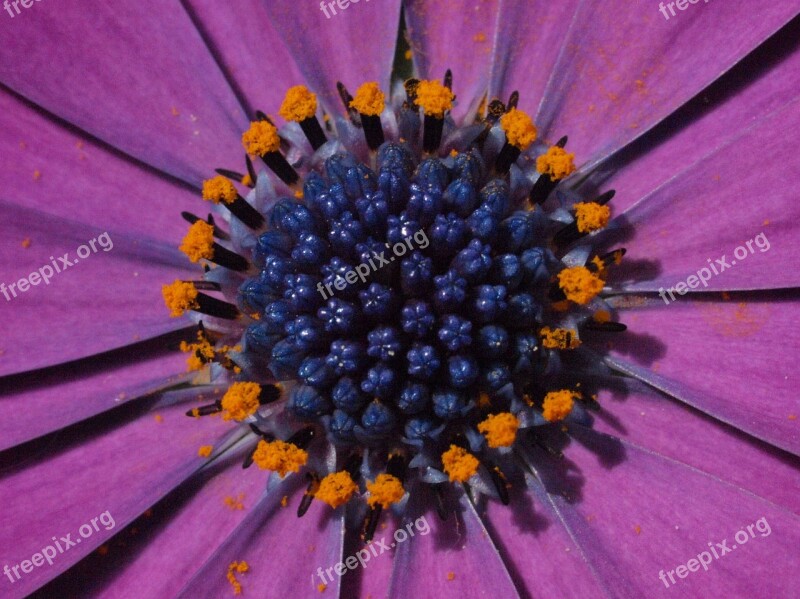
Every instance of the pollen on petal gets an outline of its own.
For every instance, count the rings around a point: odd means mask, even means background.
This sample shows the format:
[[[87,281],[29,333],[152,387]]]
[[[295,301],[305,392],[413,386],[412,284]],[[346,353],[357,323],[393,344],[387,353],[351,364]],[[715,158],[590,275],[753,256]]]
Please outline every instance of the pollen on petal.
[[[551,391],[545,396],[543,404],[543,416],[547,421],[554,422],[562,420],[571,412],[573,406],[574,400],[580,398],[580,394],[569,390]]]
[[[592,202],[581,202],[574,205],[578,231],[582,233],[586,233],[598,230],[607,226],[610,218],[610,207]]]
[[[350,106],[355,109],[361,114],[369,116],[378,116],[385,110],[385,95],[376,82],[368,82],[361,85],[356,92],[354,99],[350,102]]]
[[[580,346],[581,343],[575,331],[567,329],[543,327],[540,332],[540,336],[542,340],[542,345],[548,349],[574,349]]]
[[[245,561],[233,561],[228,567],[226,576],[233,589],[234,595],[240,595],[242,592],[242,585],[236,578],[235,573],[243,574],[249,571],[249,564]]]
[[[584,266],[575,266],[561,271],[558,275],[559,286],[569,300],[581,305],[587,304],[602,291],[604,284],[603,280]]]
[[[441,455],[445,474],[447,473],[451,482],[465,482],[475,475],[479,466],[479,462],[477,458],[459,446],[451,445],[449,449]]]
[[[222,202],[226,204],[232,203],[238,198],[238,193],[232,182],[228,179],[222,176],[216,176],[203,182],[202,196],[204,200],[210,201],[214,203],[218,203]]]
[[[261,156],[267,154],[278,151],[280,144],[278,133],[276,127],[267,121],[255,121],[251,123],[250,128],[242,135],[242,143],[245,149],[248,154]]]
[[[244,174],[241,180],[241,184],[248,187],[252,187],[253,183],[253,180],[249,173],[248,174]]]
[[[416,103],[422,107],[425,115],[443,119],[445,112],[452,109],[453,103],[455,97],[452,91],[437,80],[424,80],[420,81],[416,89]]]
[[[301,122],[314,116],[317,110],[317,96],[306,87],[302,85],[297,85],[288,90],[279,111],[280,115],[287,121]]]
[[[478,424],[478,431],[486,437],[489,447],[494,448],[511,446],[514,442],[516,438],[516,434],[519,427],[519,420],[512,414],[508,412],[489,415],[486,419]]]
[[[559,146],[551,146],[546,152],[538,157],[536,163],[537,171],[542,174],[546,174],[550,176],[551,180],[558,181],[566,177],[575,171],[574,158],[574,154],[567,152]]]
[[[369,494],[367,501],[368,505],[372,507],[379,505],[384,509],[388,509],[391,505],[400,501],[406,493],[400,480],[396,477],[390,474],[382,473],[377,476],[375,480],[366,484],[367,490]]]
[[[234,382],[222,398],[221,403],[223,410],[223,420],[227,421],[232,420],[240,421],[252,415],[258,410],[259,405],[259,399],[262,389],[257,383],[249,382]]]
[[[199,307],[197,300],[198,292],[194,286],[190,283],[177,280],[171,284],[162,286],[162,294],[166,305],[170,312],[171,317],[180,317],[188,310],[192,310]]]
[[[195,343],[189,343],[183,340],[180,344],[180,350],[185,353],[189,353],[187,360],[188,371],[194,371],[201,370],[206,364],[215,358],[215,351],[213,346],[204,336],[199,330],[197,334],[198,341]]]
[[[513,108],[501,117],[500,124],[506,135],[507,142],[511,145],[523,151],[529,147],[537,139],[537,130],[530,116],[523,111]]]
[[[214,227],[206,222],[201,220],[197,220],[190,227],[179,248],[190,260],[194,264],[202,259],[211,260],[214,256],[213,239]]]
[[[335,509],[349,501],[353,494],[358,491],[358,487],[350,475],[347,471],[341,471],[329,474],[320,481],[318,489],[314,492],[314,497],[327,504]]]
[[[306,464],[308,457],[307,452],[293,444],[278,440],[268,442],[261,439],[253,456],[253,461],[260,469],[276,471],[283,478],[289,472],[298,472],[301,467]]]
[[[198,456],[206,458],[210,456],[213,450],[213,446],[211,445],[202,445],[198,450]]]

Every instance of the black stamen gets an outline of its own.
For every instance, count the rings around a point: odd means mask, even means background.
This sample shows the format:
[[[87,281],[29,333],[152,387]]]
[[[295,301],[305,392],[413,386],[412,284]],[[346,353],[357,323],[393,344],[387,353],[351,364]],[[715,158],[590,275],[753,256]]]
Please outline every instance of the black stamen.
[[[244,178],[244,175],[235,171],[230,170],[221,168],[215,169],[215,171],[220,175],[229,179],[239,182]]]
[[[198,293],[196,299],[198,306],[196,310],[198,312],[224,319],[231,320],[236,320],[240,314],[238,308],[234,305],[202,293]],[[193,283],[197,289],[198,283]]]
[[[248,173],[252,181],[251,188],[255,188],[257,181],[257,175],[253,165],[250,157],[246,153],[245,157],[246,165]]]
[[[204,416],[214,414],[220,412],[222,409],[221,405],[221,401],[217,401],[212,404],[210,404],[190,409],[186,413],[187,416],[194,417]]]
[[[519,92],[515,90],[511,94],[508,101],[507,106],[507,111],[511,111],[513,109],[518,107],[520,96]]]
[[[436,484],[432,486],[436,500],[436,508],[438,516],[442,521],[446,521],[449,516],[449,511],[445,503],[444,492],[445,483],[441,484]]]
[[[397,478],[402,482],[404,480],[406,472],[406,462],[405,457],[399,454],[392,454],[389,458],[386,469],[387,473]]]
[[[274,122],[262,111],[260,110],[256,110],[255,115],[257,120],[260,121],[265,121],[269,123],[274,126]]]
[[[238,272],[246,272],[250,267],[249,262],[242,256],[214,242],[212,246],[214,252],[211,261],[230,270]]]
[[[418,110],[417,101],[417,89],[419,86],[419,79],[406,79],[406,81],[403,85],[406,91],[406,99],[405,104],[412,110]]]
[[[250,204],[238,194],[237,197],[231,204],[224,204],[230,211],[235,216],[242,222],[251,229],[256,230],[260,229],[265,223],[264,217]]]
[[[425,115],[424,122],[423,147],[424,151],[430,154],[437,152],[441,143],[444,123],[444,117],[440,117],[429,115]]]
[[[298,518],[302,518],[311,506],[316,492],[319,486],[319,478],[317,474],[309,471],[306,475],[308,482],[307,488],[298,507],[297,514]]]
[[[259,398],[260,405],[266,405],[278,400],[282,394],[282,387],[276,384],[272,384],[263,386]]]
[[[210,281],[185,281],[192,284],[195,288],[199,290],[221,291],[221,285],[218,283]]]
[[[314,427],[309,426],[298,431],[291,436],[286,442],[293,444],[301,449],[306,449],[314,439],[316,435],[316,431]]]
[[[514,164],[519,157],[521,153],[520,149],[506,142],[498,156],[495,165],[495,170],[497,174],[504,175],[508,173],[512,164]]]
[[[558,140],[555,145],[563,149],[566,145],[568,141],[568,136],[564,136]]]
[[[529,200],[531,204],[543,204],[561,180],[554,180],[547,174],[543,172],[538,178],[529,195]],[[568,140],[567,136],[563,136],[555,145],[559,147],[564,148]]]
[[[286,185],[291,186],[295,184],[299,179],[299,175],[279,151],[274,151],[261,156],[264,162]]]
[[[444,88],[445,87],[452,91],[453,85],[453,75],[451,69],[447,69],[443,81]]]
[[[352,95],[348,91],[342,82],[337,82],[337,90],[347,112],[350,120],[355,126],[359,127],[362,126],[358,117],[358,111],[351,107],[351,103],[354,99]]]
[[[500,497],[501,502],[505,505],[509,505],[510,499],[505,477],[498,467],[490,464],[487,464],[493,483]]]
[[[360,117],[366,140],[369,148],[374,151],[378,149],[383,144],[385,140],[384,132],[382,126],[381,120],[379,115],[370,115],[360,114]]]
[[[312,147],[316,151],[327,142],[327,138],[316,116],[312,116],[299,123],[305,135]]]
[[[583,329],[595,331],[614,333],[620,333],[626,331],[627,327],[625,324],[617,322],[598,322],[594,320],[588,320],[583,325]]]
[[[371,542],[378,525],[382,511],[382,506],[378,505],[374,505],[368,512],[364,522],[362,538],[365,543]]]
[[[361,454],[357,453],[353,453],[348,459],[345,464],[344,470],[348,472],[353,480],[354,481],[358,481],[360,477],[360,466],[363,458]]]

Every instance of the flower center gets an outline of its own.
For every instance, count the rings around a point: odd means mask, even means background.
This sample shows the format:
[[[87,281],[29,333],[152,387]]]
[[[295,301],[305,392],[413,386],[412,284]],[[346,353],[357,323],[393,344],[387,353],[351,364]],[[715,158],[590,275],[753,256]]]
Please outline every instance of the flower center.
[[[247,154],[247,175],[221,169],[203,185],[203,196],[231,226],[228,234],[212,220],[184,215],[192,225],[181,247],[192,262],[209,261],[225,268],[208,270],[202,282],[176,282],[164,288],[164,299],[174,317],[193,310],[234,338],[241,330],[241,346],[224,345],[203,327],[196,343],[183,344],[193,370],[217,361],[234,381],[220,402],[190,410],[192,416],[222,412],[224,419],[247,423],[261,437],[247,461],[282,476],[308,466],[310,455],[329,442],[337,447],[342,468],[330,473],[309,472],[309,485],[298,513],[302,515],[314,497],[336,509],[362,491],[370,510],[366,527],[374,530],[379,512],[403,501],[410,468],[434,469],[442,480],[467,483],[487,471],[500,499],[507,502],[506,480],[497,464],[513,455],[512,447],[534,427],[567,419],[582,398],[557,354],[579,349],[581,327],[612,332],[622,330],[601,298],[608,267],[620,260],[624,250],[601,255],[567,249],[608,224],[612,191],[590,202],[552,198],[554,188],[574,171],[573,155],[565,152],[566,137],[549,147],[541,142],[530,116],[516,108],[516,93],[507,106],[496,99],[477,123],[458,128],[448,114],[456,100],[449,75],[444,81],[407,81],[405,97],[389,101],[376,83],[364,83],[352,97],[340,83],[339,90],[349,117],[318,120],[317,96],[301,85],[289,90],[279,112],[290,124],[282,131],[262,112],[241,139]],[[277,412],[289,417],[297,432],[277,439],[270,418]],[[370,481],[362,480],[361,459],[368,448],[382,472]],[[264,173],[256,174],[251,157],[260,158],[276,177],[276,193]],[[556,207],[573,212],[570,223],[548,217]],[[233,183],[250,188],[245,200]]]

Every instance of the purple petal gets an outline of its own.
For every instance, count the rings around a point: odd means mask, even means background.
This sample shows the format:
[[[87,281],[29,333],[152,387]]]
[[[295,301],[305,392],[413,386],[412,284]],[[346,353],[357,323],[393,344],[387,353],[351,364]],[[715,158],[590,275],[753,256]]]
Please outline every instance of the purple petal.
[[[174,597],[197,570],[216,550],[220,541],[233,532],[256,506],[265,486],[267,473],[254,467],[243,471],[241,452],[231,452],[214,465],[195,476],[178,490],[152,509],[151,513],[134,522],[129,534],[120,534],[124,548],[112,541],[108,555],[101,556],[94,554],[53,583],[63,593],[66,589],[83,597]],[[241,579],[247,585],[247,576]],[[87,589],[87,577],[91,580]]]
[[[500,0],[500,17],[492,62],[489,98],[499,97],[505,102],[513,91],[520,91],[520,107],[534,115],[543,95],[580,0],[562,0],[558,2],[543,0],[529,0],[522,2],[515,0]]]
[[[4,525],[0,531],[0,545],[3,549],[2,563],[18,564],[53,544],[52,537],[70,534],[73,541],[81,538],[80,528],[106,512],[114,519],[109,528],[101,526],[90,534],[84,529],[85,539],[57,554],[52,564],[34,568],[15,582],[14,592],[29,593],[78,562],[168,493],[207,461],[196,454],[201,445],[214,443],[222,433],[232,428],[218,418],[186,418],[187,403],[174,401],[175,397],[196,397],[198,391],[193,389],[165,399],[148,410],[135,409],[131,419],[114,427],[93,423],[74,433],[55,439],[40,452],[13,457],[4,470],[0,492],[0,499],[5,507]],[[32,506],[47,507],[33,510]]]
[[[198,184],[213,167],[241,165],[243,151],[239,138],[248,123],[243,110],[187,14],[180,6],[168,7],[156,0],[150,0],[113,6],[98,0],[64,0],[57,10],[38,10],[18,16],[0,32],[0,82],[43,108],[128,154],[190,183]]]
[[[12,158],[0,170],[0,187],[3,191],[3,199],[63,218],[89,223],[102,229],[117,227],[123,222],[128,234],[147,236],[177,245],[188,225],[180,217],[181,210],[201,212],[208,209],[197,192],[134,161],[56,120],[46,117],[42,112],[5,90],[0,90],[0,153]]]
[[[417,72],[421,78],[441,80],[448,68],[452,70],[454,81],[454,91],[458,97],[458,103],[453,112],[458,119],[476,110],[486,91],[497,22],[498,7],[501,0],[470,0],[454,2],[426,2],[422,0],[407,0],[405,4],[409,41]]]
[[[526,588],[529,597],[605,597],[610,596],[596,577],[590,564],[553,511],[547,508],[548,497],[539,484],[532,484],[528,489],[521,483],[510,490],[510,504],[506,506],[496,501],[488,501],[482,515],[504,560],[512,572],[512,576],[520,588]]]
[[[270,20],[271,8],[259,0],[244,0],[237,2],[235,10],[222,3],[188,0],[187,9],[229,79],[235,91],[243,101],[250,115],[258,108],[271,114],[276,113],[288,88],[303,82],[299,71],[285,46],[277,40],[277,33]]]
[[[785,264],[794,264],[800,257],[800,247],[798,243],[800,210],[792,186],[778,183],[783,180],[796,180],[800,175],[800,156],[791,151],[780,161],[765,160],[753,169],[751,152],[740,149],[786,144],[788,131],[800,131],[800,101],[796,101],[766,121],[758,124],[732,143],[673,179],[623,214],[612,226],[622,227],[627,256],[633,259],[634,270],[619,269],[613,276],[619,280],[634,278],[624,289],[659,291],[692,277],[693,290],[728,290],[786,288],[800,286],[800,274],[797,269],[787,269]],[[657,276],[637,281],[637,264],[658,268]]]
[[[593,427],[596,431],[623,437],[627,441],[693,467],[739,487],[800,515],[800,499],[795,489],[800,464],[798,460],[735,429],[721,423],[674,400],[667,399],[641,383],[631,381],[615,390],[604,390],[597,393],[601,410],[596,415]]]
[[[549,491],[552,506],[612,596],[623,597],[648,597],[663,593],[665,587],[658,575],[663,569],[670,588],[677,587],[680,596],[789,596],[794,588],[791,576],[775,576],[776,572],[792,571],[796,560],[794,548],[800,541],[800,518],[767,501],[692,468],[631,444],[575,426],[570,429],[574,441],[565,450],[565,459],[556,461],[541,449],[533,450],[532,462],[538,478]],[[724,542],[732,551],[715,558],[710,552],[706,572],[699,564],[699,554],[709,551],[709,545]],[[677,566],[688,563],[693,560],[693,571],[679,578],[675,571]],[[674,585],[667,579],[669,570],[673,572]]]
[[[774,298],[750,299],[733,297],[731,301],[695,301],[683,299],[667,306],[660,299],[652,300],[640,309],[622,312],[620,318],[630,326],[628,332],[616,337],[607,359],[613,366],[716,418],[775,446],[800,455],[800,402],[794,378],[800,342],[795,336],[787,335],[800,317],[800,304],[795,296],[787,294],[786,299]]]
[[[727,74],[669,118],[670,127],[657,126],[657,135],[648,135],[613,156],[599,168],[599,183],[604,189],[615,188],[619,191],[613,202],[615,210],[620,213],[674,176],[676,171],[675,157],[680,156],[680,169],[688,167],[715,150],[728,144],[733,138],[741,135],[742,128],[771,115],[797,97],[800,80],[800,21],[796,20],[746,58]]]
[[[186,370],[185,354],[180,353],[174,339],[165,347],[168,340],[158,339],[153,342],[90,358],[84,363],[66,365],[49,370],[26,374],[5,380],[0,399],[9,416],[0,420],[0,451],[75,423],[128,402],[188,380],[193,375],[179,374]]]
[[[316,569],[333,567],[341,561],[344,530],[344,507],[334,514],[326,504],[316,501],[303,518],[298,518],[296,506],[302,495],[302,477],[290,476],[263,495],[244,520],[222,543],[177,596],[201,599],[205,597],[213,599],[230,595],[233,589],[226,578],[228,565],[235,561],[246,561],[251,569],[246,573],[236,575],[243,588],[243,594],[258,596],[265,593],[275,597],[320,598],[320,592],[316,585],[322,584]],[[337,597],[340,578],[334,574],[334,581],[328,583],[327,593]],[[281,504],[283,496],[292,498],[290,505],[284,508]]]
[[[270,17],[276,30],[282,38],[309,85],[320,97],[330,111],[343,114],[344,108],[337,92],[336,83],[340,80],[352,93],[364,82],[376,81],[384,91],[388,93],[400,15],[401,0],[384,0],[380,2],[341,3],[347,7],[343,11],[338,3],[326,3],[328,18],[318,2],[276,3],[270,7]]]
[[[4,217],[0,223],[0,235],[6,240],[0,252],[0,262],[6,281],[1,302],[14,313],[7,321],[0,359],[0,375],[31,370],[84,357],[127,345],[185,327],[187,320],[169,318],[161,296],[161,284],[192,275],[182,264],[189,264],[178,251],[146,239],[136,239],[112,230],[106,231],[49,216],[37,211],[0,202]],[[19,281],[35,273],[37,284],[20,291]],[[96,251],[91,251],[91,241]]]
[[[583,2],[564,42],[564,49],[554,69],[536,120],[543,138],[554,139],[566,134],[570,136],[570,150],[575,153],[580,163],[592,163],[624,146],[672,113],[760,44],[798,13],[800,2],[776,3],[770,0],[736,1],[713,4],[687,4],[688,10],[680,11],[667,21],[654,4],[632,6],[625,10],[609,10],[607,4],[598,0]],[[758,19],[742,19],[744,13],[758,15]]]
[[[419,487],[411,491],[411,513],[404,530],[410,526],[417,534],[397,544],[389,598],[425,596],[506,597],[520,597],[503,561],[471,503],[463,492],[459,490],[458,513],[443,522],[431,511],[424,512],[423,505],[431,506],[434,500],[431,491]],[[425,519],[427,526],[423,526],[421,518]]]

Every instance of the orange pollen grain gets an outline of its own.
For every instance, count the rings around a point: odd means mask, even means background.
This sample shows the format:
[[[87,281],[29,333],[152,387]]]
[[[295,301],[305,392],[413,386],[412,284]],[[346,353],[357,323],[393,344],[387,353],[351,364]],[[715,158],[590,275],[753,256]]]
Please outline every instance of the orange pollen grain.
[[[202,259],[212,260],[214,256],[214,239],[213,237],[214,227],[201,219],[191,225],[179,248],[194,264]]]
[[[579,393],[568,390],[560,390],[547,393],[544,399],[543,406],[543,416],[547,421],[552,422],[563,420],[571,411],[573,406],[574,400],[582,397]]]
[[[455,97],[451,90],[436,80],[424,80],[419,82],[416,88],[416,104],[422,107],[425,115],[441,119],[446,111],[451,110]]]
[[[298,472],[301,467],[306,464],[308,457],[307,452],[293,444],[278,440],[268,442],[261,439],[253,456],[254,462],[260,469],[276,471],[282,479],[289,472]]]
[[[367,500],[368,506],[373,507],[379,505],[384,509],[388,509],[391,505],[399,502],[405,494],[405,490],[400,480],[393,475],[382,473],[377,476],[374,482],[367,482],[366,486],[370,496]]]
[[[317,100],[316,95],[303,85],[297,85],[288,90],[279,111],[280,115],[287,121],[301,122],[313,117],[317,109]]]
[[[259,399],[262,389],[257,383],[249,382],[234,382],[227,391],[221,400],[221,404],[224,411],[223,416],[223,420],[227,421],[232,420],[241,421],[248,417],[253,415],[258,409],[259,405]]]
[[[602,291],[604,284],[603,280],[584,266],[575,266],[561,271],[558,275],[559,286],[569,300],[581,305],[587,304]]]
[[[276,127],[267,121],[255,121],[251,123],[250,128],[242,136],[242,144],[248,154],[261,156],[275,152],[277,152],[280,146],[280,141]]]
[[[551,146],[546,152],[538,157],[536,163],[537,171],[542,174],[547,174],[554,181],[558,181],[566,177],[575,171],[574,158],[574,154],[567,152],[559,146]]]
[[[326,475],[320,482],[319,486],[314,493],[314,497],[327,504],[331,507],[335,509],[349,501],[353,494],[358,491],[358,487],[350,475],[347,471],[340,471]]]
[[[370,116],[378,116],[385,110],[385,95],[380,89],[377,82],[368,82],[361,85],[356,92],[354,99],[350,103],[350,107],[356,109],[360,114]]]
[[[477,428],[486,438],[490,448],[509,447],[514,443],[519,425],[519,420],[512,414],[508,412],[489,415],[486,419],[478,424]]]
[[[202,445],[198,450],[198,456],[206,458],[210,456],[213,450],[213,446],[211,445]]]
[[[592,232],[606,227],[610,219],[610,207],[592,202],[581,202],[574,205],[577,226],[579,232],[584,233]]]
[[[222,202],[226,204],[231,204],[237,199],[238,193],[232,182],[228,179],[222,176],[216,176],[203,182],[202,195],[203,199],[214,203],[218,203]]]
[[[466,482],[470,478],[477,473],[479,462],[477,458],[462,448],[452,444],[449,449],[441,455],[444,471],[447,473],[451,482]]]
[[[188,310],[192,310],[199,307],[197,300],[198,292],[193,284],[177,280],[170,285],[166,285],[162,286],[162,294],[166,305],[170,312],[170,317],[180,317]]]
[[[233,561],[228,567],[226,577],[233,588],[234,595],[240,595],[242,592],[242,584],[237,580],[235,575],[236,573],[243,574],[249,571],[249,564],[245,561]]]
[[[526,113],[513,107],[512,109],[501,117],[500,124],[506,135],[507,142],[511,145],[522,151],[526,150],[537,138],[537,130],[530,116]]]
[[[576,331],[567,329],[543,327],[540,332],[540,336],[542,340],[542,345],[548,349],[574,349],[580,346],[581,342],[578,338]]]

